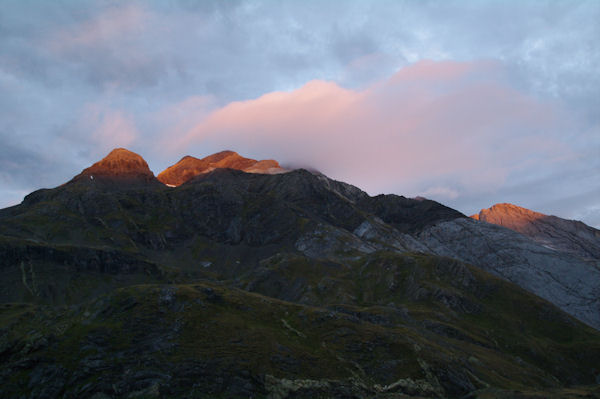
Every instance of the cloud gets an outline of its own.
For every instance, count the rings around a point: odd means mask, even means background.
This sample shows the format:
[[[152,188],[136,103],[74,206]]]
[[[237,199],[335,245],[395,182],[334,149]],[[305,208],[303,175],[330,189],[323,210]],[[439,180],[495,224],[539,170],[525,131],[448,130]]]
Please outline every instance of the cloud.
[[[461,190],[483,192],[496,190],[504,184],[508,175],[569,151],[560,139],[560,132],[553,129],[557,122],[555,116],[558,112],[552,104],[546,104],[516,90],[500,78],[503,68],[500,63],[489,61],[465,62],[444,62],[422,61],[401,69],[390,78],[375,83],[361,90],[345,89],[332,82],[313,81],[293,91],[268,93],[256,99],[232,103],[214,110],[193,126],[182,139],[171,146],[171,151],[175,153],[219,145],[263,156],[277,156],[280,161],[295,164],[309,164],[330,176],[356,184],[372,193],[391,191],[412,195],[438,193],[448,198],[456,198]]]
[[[173,66],[161,47],[155,45],[161,43],[151,40],[159,34],[153,24],[160,24],[152,13],[136,4],[126,4],[107,8],[87,19],[73,23],[59,29],[40,42],[48,50],[52,58],[64,64],[77,75],[82,75],[89,84],[113,90],[119,87],[124,90],[155,86],[166,77]]]

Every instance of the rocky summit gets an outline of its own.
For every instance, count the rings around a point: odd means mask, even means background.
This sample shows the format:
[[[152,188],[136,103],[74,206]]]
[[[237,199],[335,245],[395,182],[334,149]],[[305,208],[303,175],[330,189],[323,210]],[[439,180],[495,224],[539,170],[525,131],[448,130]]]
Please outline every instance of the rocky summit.
[[[158,175],[157,179],[166,184],[172,186],[178,186],[201,174],[207,173],[215,169],[222,168],[226,168],[240,170],[250,173],[254,173],[273,174],[286,172],[286,170],[280,167],[279,163],[274,160],[263,160],[259,161],[243,157],[232,151],[223,151],[200,159],[190,156],[185,156],[177,163],[169,167]]]
[[[518,232],[528,237],[550,249],[568,253],[585,259],[596,260],[600,258],[600,231],[581,222],[547,215],[511,204],[504,203],[495,205],[487,209],[482,209],[479,213],[472,216],[474,219],[502,226]]]
[[[358,188],[302,169],[280,174],[246,173],[258,165],[226,151],[203,159],[183,158],[177,165],[194,170],[172,188],[156,179],[141,157],[120,148],[64,185],[30,193],[20,205],[0,210],[0,397],[19,398],[480,398],[600,397],[599,273],[593,262],[567,252],[549,249],[532,238],[505,227],[472,219],[435,201],[391,195],[370,196]]]
[[[118,148],[113,150],[104,158],[100,161],[85,169],[78,175],[73,178],[73,181],[85,180],[107,182],[107,181],[129,183],[143,183],[154,182],[156,178],[149,168],[145,160],[139,155],[123,148]]]

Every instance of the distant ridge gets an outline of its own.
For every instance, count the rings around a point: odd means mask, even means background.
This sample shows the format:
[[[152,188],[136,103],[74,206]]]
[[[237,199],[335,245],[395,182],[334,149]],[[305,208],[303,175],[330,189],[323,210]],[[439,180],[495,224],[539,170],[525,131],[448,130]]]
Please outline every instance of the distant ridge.
[[[551,249],[564,252],[584,258],[600,259],[600,231],[579,221],[565,219],[555,216],[547,215],[508,203],[498,203],[487,209],[483,209],[477,214],[470,216],[474,219],[505,227],[518,232]]]
[[[258,161],[253,159],[242,157],[237,152],[227,150],[206,157],[201,159],[190,156],[183,157],[180,161],[166,169],[157,176],[158,180],[167,185],[174,186],[178,186],[201,174],[206,173],[218,168],[226,168],[240,170],[249,173],[272,174],[284,173],[288,170],[282,168],[276,160],[262,160]]]

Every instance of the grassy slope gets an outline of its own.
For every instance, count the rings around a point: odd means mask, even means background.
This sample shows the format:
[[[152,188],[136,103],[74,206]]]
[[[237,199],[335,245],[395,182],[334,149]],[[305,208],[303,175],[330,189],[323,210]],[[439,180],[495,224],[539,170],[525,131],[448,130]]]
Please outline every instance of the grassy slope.
[[[493,385],[510,387],[513,382],[522,380],[526,374],[537,375],[529,383],[545,385],[556,378],[564,384],[581,382],[581,376],[587,375],[587,381],[592,381],[600,358],[599,333],[577,321],[536,296],[478,269],[450,259],[424,255],[401,255],[389,253],[378,253],[363,258],[351,265],[315,265],[313,261],[291,255],[276,257],[265,263],[267,270],[258,270],[259,277],[248,275],[242,287],[274,296],[344,311],[386,325],[403,324],[434,340],[444,341],[467,354],[460,356],[462,362],[472,361],[471,356],[488,365],[484,378]],[[302,289],[297,289],[299,280],[303,280]]]
[[[109,394],[159,391],[164,397],[178,397],[195,392],[229,397],[292,392],[282,379],[319,381],[328,387],[299,388],[299,392],[344,393],[358,397],[405,393],[414,395],[459,397],[473,389],[499,388],[512,390],[555,389],[570,383],[590,383],[600,355],[600,334],[584,326],[534,296],[474,268],[465,267],[452,260],[421,255],[401,256],[381,252],[342,268],[331,266],[325,277],[335,282],[305,305],[208,282],[178,285],[143,285],[124,288],[72,309],[35,308],[30,305],[4,305],[0,313],[3,330],[0,349],[5,372],[1,377],[4,397],[27,391],[41,396],[45,378],[68,387],[67,397],[85,396],[96,390]],[[311,264],[296,258],[285,269],[290,276],[297,272],[305,275]],[[382,388],[400,380],[405,382],[387,392]],[[363,275],[363,284],[357,284],[356,273]],[[336,303],[344,291],[345,304]]]

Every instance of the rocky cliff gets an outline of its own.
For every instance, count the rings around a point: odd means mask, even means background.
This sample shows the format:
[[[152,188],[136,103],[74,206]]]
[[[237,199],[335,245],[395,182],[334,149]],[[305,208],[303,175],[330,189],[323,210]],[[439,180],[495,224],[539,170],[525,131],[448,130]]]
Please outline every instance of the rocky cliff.
[[[546,299],[565,311],[600,330],[600,270],[595,262],[584,261],[580,258],[567,253],[555,251],[507,228],[464,218],[440,223],[419,233],[417,239],[429,252],[458,259],[480,267],[506,279]]]
[[[189,156],[185,156],[177,163],[169,167],[158,175],[157,179],[166,184],[172,186],[178,186],[198,175],[206,173],[219,168],[226,168],[240,170],[250,173],[274,174],[287,172],[274,160],[256,160],[243,157],[232,151],[223,151],[200,159]]]
[[[518,232],[532,239],[547,248],[571,254],[586,259],[600,259],[600,230],[591,227],[579,221],[565,219],[540,213],[511,204],[504,203],[495,205],[490,208],[481,210],[478,214],[470,216],[474,219],[505,227]]]

